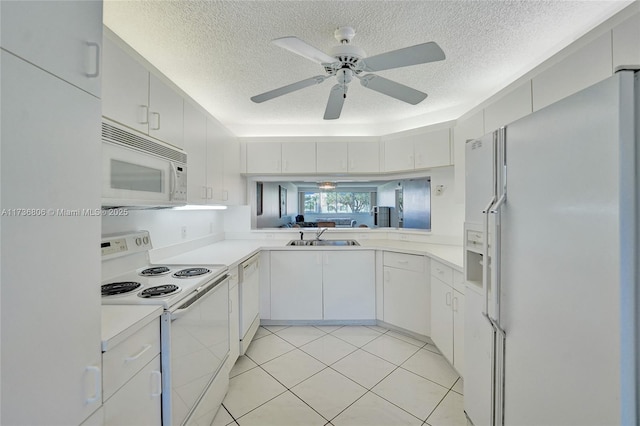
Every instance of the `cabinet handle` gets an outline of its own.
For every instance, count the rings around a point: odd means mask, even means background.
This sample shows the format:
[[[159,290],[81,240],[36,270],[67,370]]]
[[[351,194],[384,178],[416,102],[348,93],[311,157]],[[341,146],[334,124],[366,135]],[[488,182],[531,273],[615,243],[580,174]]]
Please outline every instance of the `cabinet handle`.
[[[231,302],[233,302],[230,298],[229,300],[229,313],[231,314],[233,311],[233,303]]]
[[[161,372],[156,370],[155,370],[151,372],[152,382],[152,383],[156,385],[154,386],[155,390],[154,391],[152,387],[152,391],[150,395],[152,397],[157,397],[161,395],[162,393],[162,379]]]
[[[408,265],[409,263],[409,261],[407,260],[398,260],[397,263],[405,265]]]
[[[327,265],[329,264],[329,253],[324,253],[323,256],[324,260],[324,264]]]
[[[223,190],[222,193],[222,200],[224,201],[228,201],[228,190]]]
[[[152,346],[151,344],[145,344],[142,349],[136,354],[127,358],[125,358],[125,363],[131,362],[136,360],[140,358],[145,352],[149,350]]]
[[[454,312],[458,312],[458,299],[457,297],[453,297],[452,304],[452,308]]]
[[[149,107],[146,105],[140,105],[139,108],[139,112],[138,123],[141,124],[149,124]]]
[[[390,272],[388,271],[386,271],[384,272],[385,282],[389,282],[390,280]]]
[[[86,373],[93,373],[94,383],[93,396],[85,399],[85,404],[91,404],[98,401],[101,397],[101,375],[100,368],[93,366],[88,366],[85,370]]]
[[[349,166],[351,170],[355,170],[356,166],[355,168],[355,164],[354,160],[350,160],[350,166]]]
[[[207,197],[207,188],[206,186],[202,186],[201,193],[201,199],[206,199]]]
[[[212,199],[213,197],[213,188],[211,187],[207,187],[207,199]]]
[[[160,130],[160,113],[156,112],[151,112],[150,115],[152,115],[156,117],[156,127],[151,127],[151,130]]]
[[[451,306],[452,300],[452,296],[451,292],[447,292],[446,295],[446,304],[447,306]]]
[[[86,43],[90,50],[95,47],[95,59],[92,64],[96,67],[94,72],[87,72],[86,75],[89,78],[95,78],[99,76],[100,74],[100,46],[98,43],[94,42],[86,42]]]
[[[408,166],[411,168],[415,167],[414,166],[414,156],[412,153],[408,158]]]
[[[283,163],[283,171],[287,171],[288,169],[288,160],[284,160]]]
[[[276,170],[274,171],[280,172],[281,170],[281,162],[282,161],[278,160],[276,162]]]

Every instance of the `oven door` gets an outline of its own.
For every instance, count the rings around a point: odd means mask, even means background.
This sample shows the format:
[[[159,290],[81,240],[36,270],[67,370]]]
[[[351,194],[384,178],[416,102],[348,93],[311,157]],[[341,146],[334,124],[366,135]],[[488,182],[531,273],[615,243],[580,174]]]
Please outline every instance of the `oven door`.
[[[173,308],[165,312],[162,323],[162,354],[163,398],[163,425],[182,425],[187,423],[203,398],[211,405],[210,395],[219,395],[219,401],[215,401],[216,407],[212,407],[214,415],[226,392],[226,388],[213,390],[209,387],[220,385],[228,386],[228,376],[223,380],[216,380],[216,375],[228,375],[226,369],[222,368],[229,353],[229,318],[228,285],[229,277],[225,275],[206,284]]]

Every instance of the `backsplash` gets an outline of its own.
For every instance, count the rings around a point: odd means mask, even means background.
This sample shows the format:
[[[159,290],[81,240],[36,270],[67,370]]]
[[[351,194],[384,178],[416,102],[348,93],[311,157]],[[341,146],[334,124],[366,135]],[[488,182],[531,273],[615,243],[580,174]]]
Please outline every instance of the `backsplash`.
[[[161,209],[159,210],[128,210],[127,216],[104,216],[102,220],[102,234],[108,234],[125,232],[137,230],[148,230],[152,240],[153,247],[157,249],[187,242],[216,234],[224,235],[224,211],[216,210],[194,211],[177,211],[169,209]]]

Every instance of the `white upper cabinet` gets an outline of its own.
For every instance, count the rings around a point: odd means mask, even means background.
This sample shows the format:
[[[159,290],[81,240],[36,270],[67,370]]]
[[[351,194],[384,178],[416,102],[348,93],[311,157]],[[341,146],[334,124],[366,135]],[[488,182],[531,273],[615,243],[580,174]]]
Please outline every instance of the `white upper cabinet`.
[[[358,141],[356,142],[348,142],[348,172],[353,174],[364,173],[378,173],[380,170],[380,144],[376,141]]]
[[[450,129],[446,128],[426,133],[390,140],[384,141],[384,148],[385,154],[384,159],[384,172],[395,172],[425,169],[437,167],[452,165],[450,134]]]
[[[300,142],[283,142],[281,148],[282,159],[281,164],[283,174],[301,174],[316,173],[316,143]]]
[[[184,147],[188,154],[187,161],[188,180],[187,181],[187,198],[189,204],[205,204],[207,197],[207,119],[206,115],[190,103],[185,101],[184,116]]]
[[[253,143],[249,142],[246,147],[247,163],[246,167],[247,173],[254,174],[268,174],[281,173],[281,143],[277,142],[263,142]]]
[[[181,95],[168,86],[156,76],[152,74],[139,62],[122,49],[113,41],[105,36],[103,60],[104,64],[103,79],[104,94],[102,115],[138,131],[178,147],[184,147],[184,102]]]
[[[183,98],[176,92],[161,81],[157,76],[150,74],[149,87],[149,135],[179,147],[183,147]]]
[[[533,112],[532,107],[532,97],[531,80],[528,81],[485,108],[484,113],[484,128],[488,132],[493,131]]]
[[[536,111],[557,101],[611,76],[612,72],[612,37],[611,32],[607,32],[587,45],[536,76],[532,79],[533,101],[533,110]]]
[[[85,1],[81,2],[69,1],[3,1],[1,5],[0,42],[3,48],[35,65],[100,98],[101,78],[101,65],[100,61],[102,40],[102,1]]]
[[[318,142],[316,146],[317,158],[316,156],[317,173],[347,173],[351,174],[364,173],[379,173],[379,143],[376,141],[351,141],[349,142]]]
[[[224,197],[224,169],[225,165],[224,150],[225,135],[221,131],[216,121],[209,117],[207,119],[207,134],[206,138],[207,162],[206,183],[208,191],[207,196],[208,203],[219,203],[223,201]]]
[[[613,63],[614,69],[619,66],[640,66],[640,48],[638,48],[638,40],[640,40],[640,13],[637,13],[613,29],[612,34]]]
[[[313,142],[299,142],[247,142],[247,173],[252,174],[312,174],[316,172],[316,144]]]
[[[316,145],[316,157],[317,173],[347,173],[348,169],[348,143],[344,142],[318,142]]]
[[[105,37],[103,47],[103,83],[104,87],[102,101],[102,115],[112,119],[131,128],[146,134],[148,130],[148,120],[149,72],[138,62],[121,49],[109,38]]]

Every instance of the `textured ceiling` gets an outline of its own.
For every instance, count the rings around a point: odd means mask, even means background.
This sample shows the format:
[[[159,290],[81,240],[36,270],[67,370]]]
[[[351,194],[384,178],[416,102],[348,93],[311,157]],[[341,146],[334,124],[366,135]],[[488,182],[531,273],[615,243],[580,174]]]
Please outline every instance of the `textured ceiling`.
[[[378,135],[457,118],[549,57],[627,5],[628,1],[258,1],[138,1],[106,0],[104,4],[104,21],[107,26],[230,129],[239,136],[272,135]],[[353,26],[357,33],[352,43],[364,49],[368,56],[429,41],[436,41],[448,56],[444,61],[378,72],[384,77],[428,93],[429,97],[415,107],[362,87],[357,80],[351,83],[340,120],[326,121],[322,118],[333,80],[259,104],[250,101],[250,97],[325,72],[321,66],[270,43],[273,38],[293,35],[326,52],[337,43],[332,33],[338,26]]]

